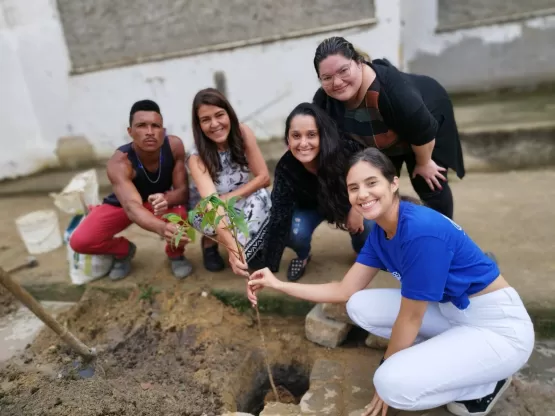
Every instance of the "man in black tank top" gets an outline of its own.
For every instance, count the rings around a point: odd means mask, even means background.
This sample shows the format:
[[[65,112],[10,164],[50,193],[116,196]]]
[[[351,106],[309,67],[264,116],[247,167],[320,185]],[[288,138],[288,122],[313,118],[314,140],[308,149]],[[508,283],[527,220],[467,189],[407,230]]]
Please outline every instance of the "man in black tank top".
[[[161,113],[157,104],[149,100],[143,100],[135,103],[131,108],[128,132],[133,141],[118,148],[107,164],[107,175],[113,187],[113,193],[106,197],[101,205],[93,208],[71,235],[69,243],[75,252],[85,254],[108,254],[114,256],[114,263],[109,275],[112,280],[118,280],[127,276],[131,269],[131,261],[136,251],[136,245],[123,237],[113,237],[134,223],[144,229],[158,234],[169,242],[176,229],[175,225],[160,218],[166,213],[173,212],[182,216],[187,216],[188,190],[187,177],[184,164],[185,154],[184,145],[178,136],[166,136]],[[192,271],[192,265],[184,256],[185,245],[188,241],[186,238],[176,250],[168,242],[166,250],[174,276],[179,279],[186,278]]]

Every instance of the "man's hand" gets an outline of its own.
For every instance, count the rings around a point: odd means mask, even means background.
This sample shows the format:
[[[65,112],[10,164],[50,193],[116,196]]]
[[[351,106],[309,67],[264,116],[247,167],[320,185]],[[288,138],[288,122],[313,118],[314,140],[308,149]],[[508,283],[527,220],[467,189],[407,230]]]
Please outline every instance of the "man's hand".
[[[167,211],[168,207],[168,203],[164,194],[162,193],[156,193],[158,194],[153,194],[148,197],[148,201],[152,206],[154,215],[158,217],[162,215]]]
[[[174,239],[176,235],[178,230],[178,226],[176,224],[167,222],[169,223],[165,223],[159,234],[163,237],[170,246],[174,247]],[[191,241],[184,233],[180,239],[179,247],[187,244]]]

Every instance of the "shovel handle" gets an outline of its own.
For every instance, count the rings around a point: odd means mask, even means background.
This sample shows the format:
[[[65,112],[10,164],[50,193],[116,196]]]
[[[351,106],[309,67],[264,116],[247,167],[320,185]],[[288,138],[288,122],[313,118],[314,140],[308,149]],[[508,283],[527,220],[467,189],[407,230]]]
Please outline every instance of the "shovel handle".
[[[92,358],[96,356],[96,351],[86,346],[69,331],[60,325],[42,306],[31,294],[15,281],[11,277],[5,270],[0,267],[0,283],[7,288],[9,292],[30,310],[65,342],[71,346],[76,352],[85,358]]]

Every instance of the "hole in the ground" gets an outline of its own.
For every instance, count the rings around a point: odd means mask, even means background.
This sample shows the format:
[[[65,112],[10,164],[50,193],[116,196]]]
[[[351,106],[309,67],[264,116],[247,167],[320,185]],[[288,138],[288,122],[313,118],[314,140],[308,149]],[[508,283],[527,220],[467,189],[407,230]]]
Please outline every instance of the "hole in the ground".
[[[303,395],[309,390],[309,370],[300,363],[293,363],[289,365],[275,365],[272,369],[272,373],[277,390],[280,397],[280,402],[298,404]],[[264,366],[255,374],[251,391],[245,394],[237,404],[237,411],[259,415],[267,402],[277,401],[274,397],[267,372]]]
[[[345,340],[340,347],[345,348],[357,348],[361,347],[365,345],[366,338],[368,337],[368,332],[360,327],[354,326],[349,332]]]

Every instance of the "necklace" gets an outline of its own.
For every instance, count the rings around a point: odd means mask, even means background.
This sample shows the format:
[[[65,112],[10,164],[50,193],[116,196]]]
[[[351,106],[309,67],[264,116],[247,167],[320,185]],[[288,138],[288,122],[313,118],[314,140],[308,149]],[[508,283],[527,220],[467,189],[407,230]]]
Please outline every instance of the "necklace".
[[[155,181],[151,180],[139,157],[137,153],[135,153],[137,158],[139,167],[142,169],[148,181],[153,184],[157,183],[159,180],[161,175],[162,161],[163,161],[162,154],[162,149],[160,149],[159,164],[157,171],[158,169],[158,175]]]

